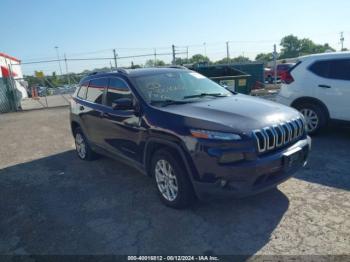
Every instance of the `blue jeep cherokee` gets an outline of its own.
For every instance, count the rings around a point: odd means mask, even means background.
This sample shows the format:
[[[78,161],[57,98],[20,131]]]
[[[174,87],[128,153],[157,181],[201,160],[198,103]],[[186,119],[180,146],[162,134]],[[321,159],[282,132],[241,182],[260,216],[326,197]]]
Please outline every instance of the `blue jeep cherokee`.
[[[128,70],[120,69],[114,72],[92,74],[82,79],[71,103],[71,126],[75,141],[78,156],[84,160],[93,160],[97,154],[106,155],[131,164],[154,179],[157,190],[161,199],[166,205],[179,208],[187,206],[196,197],[227,195],[242,196],[260,192],[274,187],[287,179],[301,167],[306,164],[311,142],[305,131],[304,117],[294,109],[269,101],[231,92],[200,74],[183,68],[170,67]]]

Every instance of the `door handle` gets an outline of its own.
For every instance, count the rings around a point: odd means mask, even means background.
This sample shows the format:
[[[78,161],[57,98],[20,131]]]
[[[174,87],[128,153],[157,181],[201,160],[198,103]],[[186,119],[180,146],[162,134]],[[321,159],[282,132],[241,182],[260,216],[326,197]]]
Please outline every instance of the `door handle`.
[[[102,117],[100,118],[106,117],[104,118],[109,118],[111,115],[110,114],[105,112],[101,112],[100,116]]]
[[[85,109],[84,106],[81,105],[79,108],[81,111]]]
[[[331,86],[327,85],[318,85],[319,87],[326,88],[331,88]]]

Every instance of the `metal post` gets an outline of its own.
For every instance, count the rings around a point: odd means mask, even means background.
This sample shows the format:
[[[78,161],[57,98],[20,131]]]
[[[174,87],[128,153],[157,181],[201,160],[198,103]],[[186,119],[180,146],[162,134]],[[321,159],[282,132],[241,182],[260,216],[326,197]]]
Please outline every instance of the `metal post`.
[[[230,63],[230,59],[229,48],[229,41],[226,42],[226,47],[227,59],[227,63]]]
[[[186,50],[186,54],[187,62],[185,63],[189,63],[189,48],[187,45]]]
[[[118,67],[117,62],[117,56],[116,51],[117,50],[113,49],[113,54],[114,58],[115,68],[117,68]]]
[[[172,45],[172,53],[173,59],[172,64],[175,65],[176,64],[175,49],[175,45]]]
[[[156,49],[154,49],[154,67],[158,66],[157,65],[157,59],[156,54],[157,56],[156,51]]]
[[[344,45],[343,47],[344,41],[343,31],[342,33],[341,31],[340,36],[341,50],[342,52],[344,49]]]
[[[69,87],[71,83],[70,82],[70,78],[68,70],[68,62],[67,61],[66,54],[64,54],[64,58],[65,62],[66,72],[68,83]]]
[[[274,60],[273,59],[274,65],[273,63],[274,67],[274,85],[278,84],[277,83],[277,57],[276,44],[274,44],[273,58]]]
[[[60,61],[59,51],[58,50],[58,46],[53,47],[56,49],[56,53],[58,61],[60,71],[60,75],[64,74],[62,73],[62,69]]]

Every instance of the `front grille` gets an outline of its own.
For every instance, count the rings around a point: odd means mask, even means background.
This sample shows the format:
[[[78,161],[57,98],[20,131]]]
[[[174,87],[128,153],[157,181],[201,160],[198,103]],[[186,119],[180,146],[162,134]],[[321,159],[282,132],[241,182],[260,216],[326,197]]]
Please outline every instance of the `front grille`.
[[[266,152],[286,145],[296,140],[301,137],[304,133],[305,128],[304,123],[299,117],[298,119],[294,119],[290,121],[284,122],[280,124],[267,127],[253,131],[253,134],[256,140],[259,153]]]

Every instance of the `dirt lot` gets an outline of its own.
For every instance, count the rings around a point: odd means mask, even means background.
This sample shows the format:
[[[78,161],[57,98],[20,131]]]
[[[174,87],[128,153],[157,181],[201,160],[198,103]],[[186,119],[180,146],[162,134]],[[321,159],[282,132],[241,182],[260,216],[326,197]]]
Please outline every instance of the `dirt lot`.
[[[180,254],[350,254],[350,130],[339,128],[329,131],[313,139],[313,148],[308,166],[276,190],[241,200],[224,200],[217,202],[198,203],[188,210],[174,210],[163,206],[157,198],[152,180],[140,174],[134,169],[107,158],[88,163],[78,160],[75,154],[73,140],[70,133],[67,108],[58,108],[0,115],[0,254]]]

